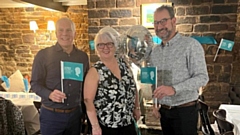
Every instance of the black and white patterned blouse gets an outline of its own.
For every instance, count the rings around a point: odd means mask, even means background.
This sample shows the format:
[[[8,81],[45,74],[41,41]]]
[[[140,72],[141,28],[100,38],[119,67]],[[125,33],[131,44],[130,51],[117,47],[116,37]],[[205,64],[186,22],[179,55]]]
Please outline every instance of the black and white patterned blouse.
[[[107,127],[116,128],[126,126],[131,124],[133,117],[133,112],[135,104],[136,84],[135,84],[131,70],[124,61],[119,59],[118,62],[119,67],[121,72],[121,80],[120,80],[116,77],[114,75],[101,61],[96,62],[93,66],[97,69],[99,76],[99,80],[98,87],[94,102],[97,113],[98,118],[100,123],[105,126]]]

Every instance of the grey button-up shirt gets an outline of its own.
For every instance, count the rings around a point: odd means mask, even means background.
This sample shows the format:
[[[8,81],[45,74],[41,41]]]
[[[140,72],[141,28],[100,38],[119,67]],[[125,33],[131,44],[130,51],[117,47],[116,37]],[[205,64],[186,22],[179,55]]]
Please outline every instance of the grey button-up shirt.
[[[169,96],[165,97],[159,101],[159,103],[171,106],[175,106],[179,105],[196,100],[199,96],[198,92],[199,88],[206,85],[209,79],[205,60],[204,51],[200,43],[196,40],[192,38],[183,36],[178,33],[165,45],[162,44],[154,47],[150,56],[150,62],[151,66],[156,66],[158,73],[158,86],[162,85],[171,86],[175,88],[176,94],[173,96]]]

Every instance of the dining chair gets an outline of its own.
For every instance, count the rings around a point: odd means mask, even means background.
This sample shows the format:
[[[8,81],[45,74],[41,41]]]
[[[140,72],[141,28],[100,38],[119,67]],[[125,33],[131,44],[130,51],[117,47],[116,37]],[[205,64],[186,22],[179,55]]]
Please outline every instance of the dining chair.
[[[33,101],[33,103],[39,114],[40,114],[41,102],[35,101]],[[41,135],[40,128],[38,131],[33,134],[34,135]]]
[[[233,131],[234,125],[230,122],[225,119],[226,117],[224,118],[223,116],[219,116],[221,115],[217,112],[222,112],[220,111],[225,112],[221,110],[224,110],[222,109],[217,109],[219,110],[214,110],[213,113],[213,115],[217,122],[219,130],[220,133],[223,134],[230,131]]]
[[[201,129],[204,135],[215,135],[215,133],[210,123],[208,112],[209,107],[206,103],[201,100],[197,100],[199,101],[198,107],[200,116],[201,117],[202,127]]]
[[[240,93],[240,86],[232,86],[229,91],[228,95],[230,102],[228,103],[233,104],[240,105],[240,95],[239,97]]]
[[[219,117],[223,119],[226,119],[226,110],[222,109],[218,109],[214,111],[213,110],[214,116],[215,114],[218,118]]]
[[[34,101],[33,102],[33,103],[38,112],[39,113],[40,113],[41,103],[42,102]]]

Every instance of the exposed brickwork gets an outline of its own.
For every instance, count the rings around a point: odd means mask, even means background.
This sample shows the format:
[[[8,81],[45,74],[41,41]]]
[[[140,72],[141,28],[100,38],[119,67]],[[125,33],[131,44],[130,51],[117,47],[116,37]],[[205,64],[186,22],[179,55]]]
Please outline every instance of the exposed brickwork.
[[[117,7],[121,8],[121,7],[125,8],[128,7],[132,8],[130,7],[134,7],[135,3],[135,0],[117,0],[117,5],[116,3]]]
[[[211,25],[210,26],[210,31],[215,31],[216,32],[221,31],[228,30],[228,25],[226,24],[213,24]]]
[[[96,1],[96,8],[111,8],[115,7],[116,3],[116,1],[108,0],[105,0],[101,1]]]
[[[128,17],[132,17],[132,10],[127,10],[129,9],[124,10],[126,9],[118,10],[113,9],[113,10],[110,11],[110,17],[113,18],[119,18]]]
[[[196,24],[197,20],[197,18],[195,17],[177,17],[177,24],[185,24],[183,23],[190,24]]]
[[[209,23],[220,22],[221,17],[219,16],[200,16],[200,23]]]
[[[184,6],[185,4],[185,6],[190,4],[192,1],[193,0],[172,0],[172,1],[174,4],[174,6]]]
[[[89,10],[88,13],[88,17],[91,18],[98,18],[109,17],[109,15],[108,10]]]
[[[207,24],[198,24],[194,26],[194,32],[198,32],[209,31],[209,25]]]
[[[208,6],[203,6],[197,7],[189,6],[191,7],[187,7],[186,10],[186,15],[201,15],[210,14],[210,7]]]
[[[186,13],[185,8],[178,8],[174,11],[176,11],[175,15],[178,16],[185,16],[185,11]]]
[[[235,5],[217,5],[212,7],[212,13],[215,14],[221,14],[234,13],[235,14],[237,10],[238,7],[237,4]]]
[[[105,24],[107,26],[118,25],[118,21],[117,23],[118,19],[100,19],[100,25],[104,26]],[[136,23],[137,22],[133,23],[136,24]]]
[[[53,37],[52,41],[48,41],[47,32],[46,27],[47,29],[47,21],[50,20],[56,21],[59,17],[67,16],[71,18],[76,24],[76,28],[77,36],[75,40],[76,46],[81,49],[88,53],[89,53],[88,40],[88,21],[87,6],[71,6],[66,13],[61,12],[49,11],[45,9],[41,8],[34,7],[22,8],[0,8],[0,67],[3,75],[9,76],[18,69],[23,73],[21,74],[27,74],[31,75],[31,68],[34,57],[39,50],[52,45],[56,42],[56,38],[54,33],[51,34]],[[38,25],[39,29],[35,35],[29,28],[29,21],[33,21],[32,20],[36,21]],[[34,36],[36,37],[37,45],[34,45]]]
[[[224,2],[224,0],[213,0],[213,3],[219,4],[223,4]]]
[[[177,28],[178,31],[185,32],[192,32],[193,28],[193,25],[189,24],[181,24],[183,25],[178,25]]]
[[[137,24],[137,19],[133,18],[129,19],[120,19],[119,24],[120,25],[132,25],[130,26]]]

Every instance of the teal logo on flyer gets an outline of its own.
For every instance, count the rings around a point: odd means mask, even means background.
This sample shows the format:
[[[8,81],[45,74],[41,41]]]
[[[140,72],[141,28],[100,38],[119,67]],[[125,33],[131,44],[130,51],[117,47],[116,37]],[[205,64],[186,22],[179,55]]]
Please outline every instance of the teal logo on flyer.
[[[141,72],[140,77],[141,75],[140,80],[141,78],[141,83],[154,84],[156,84],[157,76],[157,68],[155,67],[143,67],[142,69],[141,67]]]
[[[220,49],[228,50],[226,51],[232,51],[234,44],[234,42],[229,40],[223,39],[222,38],[219,46]]]
[[[81,63],[69,62],[65,62],[61,61],[61,67],[62,75],[62,79],[67,79],[79,81],[83,81],[83,64]]]

